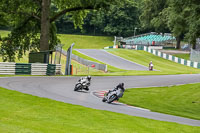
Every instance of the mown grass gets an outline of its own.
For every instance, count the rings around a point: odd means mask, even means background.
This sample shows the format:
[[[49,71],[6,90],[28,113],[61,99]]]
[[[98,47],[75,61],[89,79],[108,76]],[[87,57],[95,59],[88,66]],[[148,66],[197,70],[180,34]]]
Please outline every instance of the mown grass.
[[[79,49],[101,49],[108,46],[112,46],[113,44],[114,37],[106,36],[94,36],[80,35],[64,34],[58,34],[58,37],[63,45],[63,49],[67,50],[73,42],[74,44],[75,42],[74,48]],[[0,30],[0,36],[4,37],[8,35],[7,34],[11,31],[8,31]]]
[[[195,83],[197,84],[191,84],[175,86],[167,87],[160,87],[140,88],[135,88],[126,90],[124,94],[124,97],[120,99],[120,102],[122,102],[130,105],[137,106],[149,109],[153,111],[170,114],[175,115],[192,118],[195,119],[200,119],[200,83]]]
[[[79,35],[62,34],[58,34],[58,35],[60,39],[62,44],[64,44],[63,49],[67,50],[72,43],[76,43],[75,44],[73,48],[80,49],[101,49],[107,46],[113,45],[113,42],[111,42],[115,39],[113,37],[103,36],[95,36]]]
[[[78,56],[87,60],[88,60],[102,64],[106,64],[106,63],[100,61],[88,56],[78,52],[79,51],[73,50],[73,52],[72,53]],[[127,70],[120,69],[107,64],[108,71],[109,72],[113,73],[112,72],[126,71]]]
[[[174,54],[172,55],[183,59],[190,60],[190,54]]]
[[[102,110],[97,110],[76,105],[69,104],[35,96],[33,96],[26,94],[1,88],[0,89],[0,122],[0,133],[20,133],[24,132],[35,133],[64,133],[68,132],[73,133],[103,133],[111,132],[120,133],[130,133],[134,132],[143,133],[175,133],[179,132],[196,133],[200,131],[200,127],[196,127],[167,122],[160,121],[131,116]]]
[[[160,74],[187,74],[196,73],[200,73],[200,69],[198,69],[182,65],[165,59],[159,57],[144,51],[139,50],[135,50],[117,49],[113,49],[109,50],[106,50],[109,52],[116,55],[126,59],[137,63],[146,66],[148,66],[149,62],[152,61],[154,65],[154,69],[158,70],[152,72],[144,71],[140,73],[141,75],[143,73],[144,75],[149,74],[153,75]],[[134,74],[139,74],[137,70],[137,72]]]

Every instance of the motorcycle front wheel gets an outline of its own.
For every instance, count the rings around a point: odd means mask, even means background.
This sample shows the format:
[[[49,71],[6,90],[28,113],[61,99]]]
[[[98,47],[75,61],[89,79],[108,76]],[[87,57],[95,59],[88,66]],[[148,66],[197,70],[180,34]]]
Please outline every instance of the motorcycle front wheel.
[[[74,91],[77,91],[81,89],[81,84],[77,84],[74,89]]]
[[[104,97],[102,100],[102,102],[106,102],[106,98]]]
[[[117,95],[113,94],[113,95],[109,97],[108,103],[112,103],[113,101],[117,100]]]

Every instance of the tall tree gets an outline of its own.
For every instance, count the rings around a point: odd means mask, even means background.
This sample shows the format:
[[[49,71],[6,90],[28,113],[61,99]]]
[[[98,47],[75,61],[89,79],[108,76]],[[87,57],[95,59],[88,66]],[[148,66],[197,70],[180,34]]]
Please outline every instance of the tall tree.
[[[197,48],[196,47],[196,39],[200,37],[200,4],[199,0],[188,0],[186,6],[185,11],[188,15],[189,14],[187,18],[186,17],[186,21],[188,26],[188,31],[186,35],[186,37],[188,40],[192,45],[193,49]]]
[[[109,35],[128,36],[133,35],[134,29],[136,27],[138,27],[139,23],[139,14],[137,2],[128,0],[126,1],[120,3],[122,4],[118,5],[111,5],[109,10],[110,11],[106,12],[103,10],[96,12],[91,13],[89,20],[88,18],[89,25],[93,27],[95,32],[95,28],[96,29],[101,32],[108,35]]]
[[[165,17],[163,12],[168,6],[167,0],[161,0],[163,1],[157,0],[143,0],[140,8],[141,8],[141,13],[140,17],[141,27],[144,29],[157,31],[155,32],[169,32],[169,29],[167,23],[166,17]]]
[[[188,15],[185,11],[186,8],[185,7],[186,3],[182,0],[169,0],[169,6],[166,10],[166,13],[168,17],[168,25],[171,31],[176,38],[177,42],[176,48],[179,49],[180,47],[181,40],[183,40],[184,36],[184,35],[187,31],[188,30],[188,26],[186,22],[186,17],[187,19]]]
[[[7,60],[12,61],[15,59],[15,55],[17,52],[19,58],[28,50],[36,50],[38,49],[42,51],[52,49],[55,44],[59,41],[56,36],[55,20],[64,15],[67,15],[71,17],[74,23],[75,27],[79,26],[80,28],[83,23],[84,18],[87,14],[88,10],[98,9],[102,8],[105,9],[109,7],[110,5],[114,4],[119,1],[117,0],[75,0],[77,1],[71,0],[25,0],[27,1],[21,0],[0,0],[0,14],[1,20],[5,20],[8,26],[12,27],[12,30],[8,37],[2,38],[0,52],[3,57],[4,61]],[[40,37],[37,35],[40,34]]]

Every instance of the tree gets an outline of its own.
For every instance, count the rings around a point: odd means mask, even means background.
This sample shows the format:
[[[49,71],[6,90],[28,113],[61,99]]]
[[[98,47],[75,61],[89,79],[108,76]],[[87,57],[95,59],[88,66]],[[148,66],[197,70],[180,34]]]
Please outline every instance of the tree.
[[[168,25],[171,31],[176,38],[177,42],[176,48],[179,49],[180,49],[180,44],[182,39],[183,41],[184,36],[188,29],[188,26],[186,22],[186,17],[187,19],[188,15],[185,11],[186,7],[185,9],[185,5],[186,3],[184,1],[180,0],[169,0],[169,6],[166,10],[168,18]]]
[[[157,0],[143,0],[140,8],[141,12],[140,18],[141,26],[145,31],[145,29],[151,31],[153,31],[151,30],[158,32],[169,32],[169,28],[168,27],[166,18],[164,10],[168,7],[168,5],[167,0],[161,0],[163,1]]]
[[[155,28],[155,30],[159,32],[160,31],[162,32],[167,30],[171,31],[176,38],[177,42],[176,47],[178,50],[180,47],[180,43],[184,38],[186,36],[185,40],[186,38],[192,45],[193,43],[193,48],[195,48],[196,40],[196,38],[200,36],[200,8],[200,4],[198,0],[161,0],[163,1],[157,0],[144,0],[142,6],[142,13],[140,17],[141,23],[144,28]]]
[[[195,49],[196,49],[196,38],[199,38],[200,36],[200,5],[199,0],[188,0],[186,5],[185,12],[189,14],[186,19],[186,20],[188,27],[188,31],[186,35],[186,37],[191,44],[192,44],[192,48]]]
[[[75,27],[81,27],[84,18],[87,14],[89,9],[90,10],[103,8],[101,9],[107,9],[109,6],[118,2],[118,0],[75,0],[77,1],[71,0],[25,0],[27,1],[21,0],[0,0],[0,11],[1,23],[2,20],[6,21],[6,25],[12,28],[10,33],[8,37],[2,38],[1,44],[1,48],[0,52],[3,57],[4,61],[8,60],[10,61],[14,61],[16,52],[19,58],[23,56],[26,51],[34,50],[34,51],[38,50],[43,51],[53,49],[54,45],[56,45],[59,41],[56,36],[56,31],[55,20],[64,15],[67,15],[71,17],[74,23]]]
[[[127,36],[133,35],[134,29],[136,27],[139,25],[139,14],[137,4],[135,1],[126,0],[119,5],[111,5],[108,12],[106,12],[103,10],[96,12],[92,12],[87,18],[87,26],[84,25],[84,29],[86,26],[86,30],[93,30],[87,27],[92,27],[95,34],[97,30],[98,33],[103,33],[107,35]]]

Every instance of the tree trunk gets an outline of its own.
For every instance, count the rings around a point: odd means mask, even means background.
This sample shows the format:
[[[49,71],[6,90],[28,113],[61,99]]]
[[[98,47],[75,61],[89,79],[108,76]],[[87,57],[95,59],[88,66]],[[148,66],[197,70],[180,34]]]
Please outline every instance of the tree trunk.
[[[176,45],[176,49],[180,49],[180,47],[181,39],[179,35],[178,37],[176,37],[177,44]]]
[[[44,51],[49,50],[49,46],[50,32],[49,34],[50,28],[50,6],[51,0],[42,0],[42,5],[41,20],[41,29],[40,44],[40,51]]]
[[[192,49],[196,49],[196,38],[191,41],[192,47]]]

